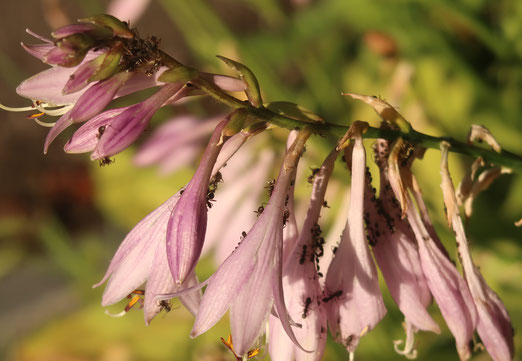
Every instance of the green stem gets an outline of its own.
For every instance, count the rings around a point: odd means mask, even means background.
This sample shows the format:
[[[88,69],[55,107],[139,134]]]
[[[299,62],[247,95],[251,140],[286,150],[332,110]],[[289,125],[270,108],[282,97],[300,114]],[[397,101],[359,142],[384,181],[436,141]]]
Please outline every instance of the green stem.
[[[371,139],[381,138],[392,140],[402,137],[407,142],[427,148],[440,150],[440,144],[444,141],[450,144],[449,150],[453,152],[467,155],[475,158],[481,157],[487,162],[508,167],[518,172],[522,173],[522,157],[513,153],[503,150],[499,153],[489,149],[480,148],[473,145],[458,141],[450,137],[436,137],[418,132],[410,128],[406,133],[402,131],[377,128],[369,126],[363,137]],[[340,138],[347,132],[349,126],[338,125],[326,122],[324,123],[310,123],[280,115],[262,106],[258,108],[254,107],[247,102],[238,99],[228,94],[212,83],[200,76],[190,82],[219,102],[233,109],[246,108],[250,115],[276,126],[292,130],[295,129],[303,130],[306,126],[313,134],[326,135],[330,135]],[[164,62],[165,65],[171,67],[177,67],[181,65],[180,63],[163,52]]]

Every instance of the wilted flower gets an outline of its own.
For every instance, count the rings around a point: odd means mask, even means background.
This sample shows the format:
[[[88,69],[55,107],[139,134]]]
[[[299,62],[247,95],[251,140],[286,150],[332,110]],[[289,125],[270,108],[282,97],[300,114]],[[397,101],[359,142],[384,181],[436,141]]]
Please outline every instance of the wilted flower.
[[[477,331],[488,352],[495,361],[507,361],[512,359],[514,351],[513,338],[513,329],[509,316],[505,307],[500,299],[496,294],[487,284],[478,268],[474,265],[461,218],[459,214],[455,192],[448,168],[448,145],[443,143],[441,146],[442,160],[441,161],[442,187],[449,223],[454,228],[460,259],[462,265],[465,278],[478,313]]]

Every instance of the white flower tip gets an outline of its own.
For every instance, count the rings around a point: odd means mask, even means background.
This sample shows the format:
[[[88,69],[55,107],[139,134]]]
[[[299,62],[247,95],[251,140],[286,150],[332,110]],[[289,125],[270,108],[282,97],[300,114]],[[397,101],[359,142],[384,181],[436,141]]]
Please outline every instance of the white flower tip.
[[[112,313],[108,310],[105,310],[104,313],[109,316],[112,317],[116,318],[123,317],[126,313],[126,311],[122,311],[122,312],[116,314]]]

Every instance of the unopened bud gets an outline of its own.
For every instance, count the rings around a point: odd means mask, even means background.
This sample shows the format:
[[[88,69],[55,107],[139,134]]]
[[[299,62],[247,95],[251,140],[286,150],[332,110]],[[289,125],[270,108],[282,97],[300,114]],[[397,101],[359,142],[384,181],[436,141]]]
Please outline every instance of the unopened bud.
[[[179,66],[165,71],[159,76],[158,81],[166,83],[185,83],[191,81],[199,76],[199,72],[197,70],[183,66]]]
[[[114,36],[123,38],[130,39],[134,38],[134,33],[131,31],[126,23],[121,21],[115,17],[107,14],[101,14],[78,20],[81,23],[89,23],[108,28],[112,30]]]

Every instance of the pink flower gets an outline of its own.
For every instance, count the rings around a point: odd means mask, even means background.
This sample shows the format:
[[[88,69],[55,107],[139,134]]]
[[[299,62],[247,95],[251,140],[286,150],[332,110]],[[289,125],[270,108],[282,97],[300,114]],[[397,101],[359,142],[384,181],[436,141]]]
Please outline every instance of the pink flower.
[[[472,258],[464,228],[459,212],[455,192],[448,168],[448,145],[441,145],[442,159],[441,161],[442,187],[449,222],[455,232],[460,259],[462,265],[465,278],[478,313],[477,331],[488,352],[494,361],[508,361],[513,359],[514,348],[513,341],[513,329],[509,316],[505,307],[500,299],[493,290],[489,287],[478,269],[474,264]]]
[[[167,256],[172,275],[176,283],[181,285],[194,269],[201,253],[205,236],[207,221],[207,207],[210,177],[223,143],[222,136],[222,130],[231,118],[227,117],[216,128],[208,144],[199,166],[193,177],[186,187],[182,196],[172,212],[167,229]],[[214,182],[221,181],[215,178]]]
[[[303,136],[298,138],[286,156],[273,192],[269,202],[255,224],[233,253],[227,258],[210,279],[191,333],[191,337],[196,337],[211,328],[223,315],[230,307],[231,330],[236,352],[240,356],[245,355],[264,331],[264,325],[274,303],[284,329],[292,340],[297,343],[289,322],[285,305],[281,281],[282,267],[281,263],[283,235],[283,212],[292,174],[303,149]]]
[[[294,320],[300,320],[302,327],[294,329],[295,336],[302,347],[313,352],[305,352],[300,348],[285,334],[280,322],[276,317],[270,316],[270,335],[269,350],[272,361],[285,360],[320,360],[323,354],[327,335],[327,323],[325,305],[322,301],[323,295],[316,268],[318,260],[324,252],[323,245],[324,241],[318,233],[318,222],[329,178],[333,170],[334,164],[339,152],[334,150],[329,155],[314,178],[311,200],[303,226],[296,242],[289,251],[289,255],[283,269],[283,289],[285,293],[286,304],[290,317]]]
[[[455,337],[458,352],[461,360],[467,360],[470,356],[469,344],[477,323],[477,313],[471,296],[465,282],[445,253],[441,249],[443,244],[434,240],[430,231],[431,225],[426,212],[423,218],[414,205],[411,198],[404,189],[400,190],[400,185],[392,172],[388,169],[388,174],[393,191],[398,198],[400,193],[405,194],[403,208],[414,233],[419,247],[419,252],[422,269],[428,283],[430,290],[434,297],[449,328]],[[405,177],[403,184],[411,185],[416,194],[417,204],[422,205],[419,200],[419,191],[413,176],[408,169],[404,168],[400,174]],[[390,153],[388,162],[397,163],[400,143],[396,143],[395,147]]]
[[[352,156],[352,181],[350,195],[350,205],[347,223],[338,249],[328,269],[325,284],[325,296],[323,300],[326,304],[329,327],[336,340],[344,345],[350,353],[354,352],[361,337],[371,330],[384,317],[386,310],[383,302],[378,283],[377,271],[367,244],[363,222],[363,212],[365,177],[365,152],[361,136],[355,139]],[[345,152],[345,158],[351,157],[349,153]]]
[[[102,298],[102,306],[108,306],[118,302],[131,294],[146,282],[144,309],[144,314],[146,325],[150,322],[154,316],[161,311],[162,305],[155,301],[155,295],[172,292],[191,286],[198,281],[194,273],[190,276],[190,281],[182,287],[177,286],[173,281],[166,261],[165,244],[165,235],[169,216],[172,208],[178,201],[180,196],[179,191],[146,217],[133,228],[125,238],[116,252],[105,275],[100,282],[92,287],[97,287],[109,280]],[[201,295],[200,293],[192,293],[187,295],[180,296],[181,300],[192,313],[196,313]]]

